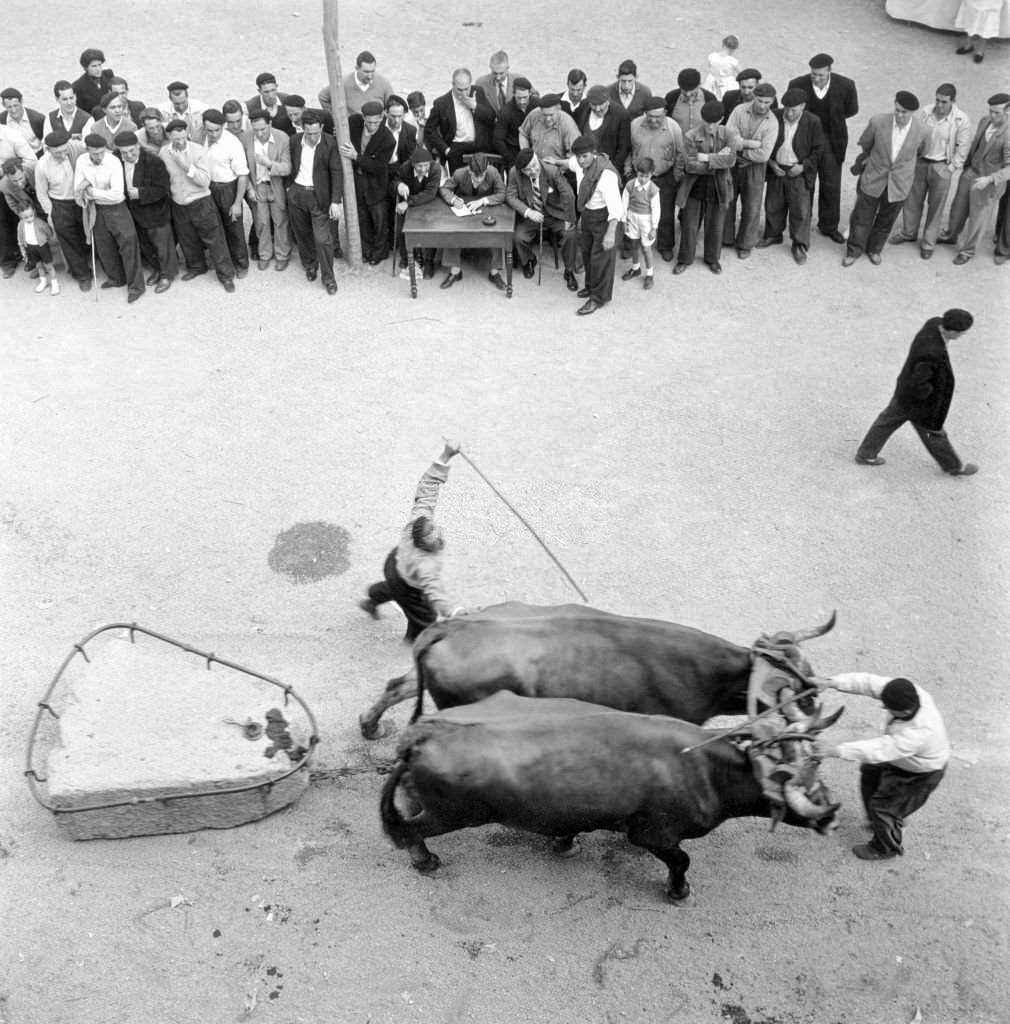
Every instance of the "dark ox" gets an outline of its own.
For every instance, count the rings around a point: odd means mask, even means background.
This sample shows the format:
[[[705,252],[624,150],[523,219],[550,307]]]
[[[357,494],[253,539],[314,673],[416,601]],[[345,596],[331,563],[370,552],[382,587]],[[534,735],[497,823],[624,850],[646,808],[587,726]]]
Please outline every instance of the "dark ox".
[[[472,703],[503,689],[528,697],[567,697],[632,712],[673,716],[698,725],[716,715],[741,714],[748,710],[748,689],[771,703],[784,686],[813,674],[799,644],[829,631],[835,623],[834,612],[823,626],[760,637],[751,650],[687,626],[656,620],[627,617],[577,605],[531,606],[515,602],[485,608],[476,613],[435,623],[420,634],[413,647],[414,667],[407,674],[390,680],[382,697],[359,719],[363,736],[371,739],[379,735],[379,718],[389,707],[417,695],[416,719],[421,714],[426,689],[439,709]]]
[[[774,808],[746,752],[719,734],[675,719],[630,714],[571,700],[555,699],[530,700],[504,691],[478,703],[425,716],[406,730],[398,745],[398,761],[383,788],[380,805],[383,829],[397,847],[408,849],[413,866],[424,873],[435,870],[441,861],[426,848],[425,839],[461,829],[495,823],[555,838],[557,853],[572,853],[575,833],[598,830],[626,833],[630,842],[651,852],[669,868],[668,895],[677,904],[690,903],[691,891],[686,875],[691,860],[679,843],[706,835],[725,820],[740,817],[769,817],[823,833],[833,828],[838,807],[817,775],[817,762],[810,759],[811,738],[830,722],[792,723],[779,746],[790,748],[777,770],[782,773],[781,802]]]

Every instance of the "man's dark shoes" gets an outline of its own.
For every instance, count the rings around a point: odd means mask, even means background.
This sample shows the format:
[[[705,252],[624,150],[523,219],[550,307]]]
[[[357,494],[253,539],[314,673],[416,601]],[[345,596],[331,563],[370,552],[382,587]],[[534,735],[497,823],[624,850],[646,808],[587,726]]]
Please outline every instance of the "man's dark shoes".
[[[171,286],[172,280],[166,277],[159,277],[156,282],[155,287],[155,294],[161,294],[168,290]]]
[[[829,231],[822,230],[820,233],[834,242],[838,244],[844,244],[846,240],[845,236],[836,228]]]
[[[685,272],[688,268],[689,264],[678,262],[673,269],[673,275],[679,275]]]
[[[537,262],[536,256],[531,258],[522,268],[522,271],[525,278],[530,279],[534,276]]]
[[[90,278],[79,279],[78,283],[79,287],[82,292],[89,292],[93,286],[93,280]]]
[[[338,287],[335,281],[332,281],[327,283],[325,287],[328,295],[333,295],[337,293]]]
[[[594,299],[590,298],[576,311],[579,316],[589,315],[595,312],[601,306]]]
[[[236,266],[236,277],[240,279],[245,278],[248,274],[249,269],[248,265],[244,266]]]
[[[864,457],[857,454],[854,460],[858,465],[873,466],[880,466],[885,464],[886,460],[883,458],[878,456],[874,457]]]
[[[718,275],[722,273],[722,267],[720,262],[716,261],[708,264],[709,270],[714,274]]]
[[[771,236],[773,237],[766,236],[758,241],[756,247],[759,248],[764,248],[783,243],[783,236]]]
[[[577,297],[582,298],[588,298],[590,294],[589,288],[585,287],[577,291]]]
[[[441,290],[450,288],[463,277],[461,271],[456,273],[450,271],[449,273],[440,285]]]
[[[142,296],[143,292],[133,292],[128,295],[128,304],[132,304],[136,301]]]
[[[632,267],[621,275],[622,281],[629,281],[640,276],[642,272],[641,267]]]
[[[226,278],[221,282],[224,289],[227,293],[235,293],[235,284],[233,278]]]
[[[318,266],[311,266],[306,268],[305,273],[307,281],[313,282],[318,278]]]
[[[154,270],[146,277],[146,284],[151,285],[155,283],[160,276],[160,271]]]
[[[937,244],[954,246],[958,240],[954,237],[941,234],[937,239]]]
[[[8,279],[16,274],[17,270],[17,263],[12,264],[5,264],[2,269],[2,275],[4,279]]]
[[[970,44],[960,46],[956,48],[955,53],[959,55],[964,55],[970,53],[974,50],[974,45]]]
[[[578,282],[573,272],[566,270],[564,273],[564,280],[569,291],[578,291]]]
[[[869,261],[872,265],[878,266],[882,263],[882,258],[880,254],[875,252],[867,252],[866,254]]]
[[[488,273],[488,279],[499,291],[506,291],[506,285],[501,275],[494,273]]]
[[[857,845],[852,847],[852,851],[859,859],[870,861],[875,861],[888,860],[898,856],[895,852],[881,851],[870,843]]]
[[[796,263],[801,265],[806,263],[807,259],[807,253],[804,247],[800,245],[794,244],[791,249],[793,258]]]
[[[672,249],[660,249],[659,252],[662,259],[666,262],[670,262],[674,259],[674,254]]]
[[[978,472],[979,467],[975,464],[971,463],[964,463],[959,469],[952,471],[948,471],[948,475],[963,476],[968,476],[973,475]]]
[[[207,273],[207,269],[200,270],[190,269],[183,274],[181,279],[184,281],[189,281],[194,279]]]
[[[964,265],[968,263],[972,257],[964,253],[959,253],[953,261],[954,265]]]
[[[125,287],[127,282],[116,282],[111,280],[107,280],[100,286],[102,290]]]
[[[648,290],[654,288],[654,277],[651,273],[644,278],[643,284],[643,290]]]

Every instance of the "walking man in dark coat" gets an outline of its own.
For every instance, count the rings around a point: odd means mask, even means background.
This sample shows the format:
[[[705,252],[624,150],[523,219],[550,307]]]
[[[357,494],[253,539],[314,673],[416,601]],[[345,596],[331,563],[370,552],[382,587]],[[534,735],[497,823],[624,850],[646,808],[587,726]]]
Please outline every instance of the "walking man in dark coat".
[[[891,435],[906,422],[911,422],[923,443],[944,472],[951,475],[973,476],[979,467],[972,463],[963,463],[953,448],[943,427],[954,392],[955,380],[947,349],[948,343],[968,331],[973,323],[973,316],[963,309],[951,308],[941,317],[931,317],[915,336],[904,365],[897,379],[895,391],[888,405],[877,417],[858,448],[855,460],[859,465],[880,466],[886,462],[878,453]]]

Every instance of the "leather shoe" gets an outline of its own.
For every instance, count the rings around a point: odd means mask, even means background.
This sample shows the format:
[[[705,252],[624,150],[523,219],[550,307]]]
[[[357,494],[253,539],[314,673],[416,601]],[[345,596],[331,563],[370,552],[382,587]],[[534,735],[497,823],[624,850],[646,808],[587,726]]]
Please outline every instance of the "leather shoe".
[[[286,270],[289,260],[282,260],[278,259],[275,264],[275,271],[281,272]]]
[[[501,275],[502,274],[488,273],[488,279],[499,291],[506,291],[506,285]]]
[[[962,476],[968,476],[973,475],[978,472],[979,467],[975,464],[971,463],[965,463],[958,470],[950,471],[949,470],[948,475]]]
[[[975,53],[973,57],[973,61],[977,64],[981,64],[984,60],[984,53]]]
[[[966,45],[962,45],[955,49],[955,53],[959,55],[964,55],[970,53],[974,50],[974,46],[971,44]]]
[[[93,280],[90,278],[86,278],[78,280],[78,286],[82,292],[89,292],[93,286]]]
[[[594,299],[590,298],[576,311],[579,316],[589,315],[595,312],[601,306]]]
[[[4,279],[8,279],[16,274],[17,270],[17,262],[10,264],[4,264],[2,271],[2,275]]]
[[[564,271],[564,280],[569,291],[578,291],[578,283],[573,271]]]
[[[227,293],[235,293],[235,288],[234,279],[228,278],[221,282],[224,289]]]
[[[868,252],[867,257],[869,261],[872,265],[878,266],[882,263],[882,258],[880,254],[875,252]]]
[[[331,281],[326,284],[326,291],[328,295],[333,295],[337,293],[338,287],[335,281]]]
[[[182,281],[189,281],[194,279],[207,273],[207,269],[199,270],[192,269],[186,271],[182,276]]]
[[[821,231],[820,233],[834,242],[838,244],[843,244],[847,241],[845,237],[837,228],[830,231]]]
[[[956,265],[963,265],[970,261],[972,257],[964,253],[958,253],[953,262]]]
[[[430,260],[425,260],[423,263],[422,279],[433,279],[435,272],[434,263]]]
[[[910,238],[901,234],[897,234],[888,240],[888,244],[893,245],[899,245],[905,243],[914,242],[916,238]]]
[[[929,249],[930,250],[922,249],[920,251],[920,258],[924,260],[928,260],[932,258],[934,251],[935,250]]]
[[[269,260],[259,260],[257,263],[258,268],[260,271],[264,271],[268,269],[269,265]]]
[[[148,285],[151,285],[155,283],[160,276],[160,270],[153,270],[147,277],[144,282]]]
[[[673,269],[673,275],[679,275],[685,272],[688,268],[689,264],[678,262]]]
[[[450,272],[440,285],[440,289],[447,289],[451,287],[463,277],[461,271],[457,273]]]
[[[1010,258],[1006,255],[997,253],[994,256],[994,265],[1001,265],[1005,263]]]
[[[248,273],[248,266],[240,266],[236,268],[236,272],[235,276],[240,279],[245,278]]]
[[[107,280],[100,286],[102,290],[125,287],[126,282],[116,282],[111,280]]]
[[[708,264],[709,270],[714,274],[718,275],[722,273],[722,267],[720,261],[716,261]]]
[[[737,256],[739,260],[744,260],[750,257],[752,251],[743,249],[737,249]]]
[[[585,287],[578,290],[577,297],[582,298],[589,298],[590,293],[588,288]]]
[[[136,301],[142,296],[143,292],[136,292],[128,294],[128,304],[132,304]]]
[[[898,855],[894,852],[888,851],[882,851],[869,843],[857,845],[852,847],[852,851],[855,856],[863,860],[874,861],[889,860]]]
[[[854,459],[855,462],[860,465],[871,466],[880,466],[885,464],[886,460],[883,458],[878,456],[870,458],[861,456],[857,454]]]
[[[758,241],[756,248],[764,248],[783,243],[783,236],[777,236],[775,237],[764,237]]]
[[[159,277],[156,282],[154,290],[156,294],[161,294],[168,290],[171,286],[172,280],[166,277]]]
[[[654,277],[651,273],[644,278],[643,285],[643,290],[651,290],[654,286]]]
[[[937,239],[937,244],[954,246],[957,240],[955,237],[941,234]]]
[[[662,259],[666,262],[670,262],[674,259],[674,254],[672,249],[660,249],[659,252]]]
[[[792,255],[795,262],[800,265],[807,263],[807,253],[804,247],[794,244],[791,248]]]
[[[848,267],[852,265],[857,261],[859,257],[857,256],[847,254],[840,263],[844,267]]]
[[[622,281],[629,281],[642,275],[642,271],[640,267],[632,267],[621,275]]]
[[[310,282],[314,282],[318,276],[318,267],[314,266],[306,267],[305,273],[306,279]]]
[[[524,278],[531,279],[535,273],[535,259],[532,259],[522,266],[522,271]]]

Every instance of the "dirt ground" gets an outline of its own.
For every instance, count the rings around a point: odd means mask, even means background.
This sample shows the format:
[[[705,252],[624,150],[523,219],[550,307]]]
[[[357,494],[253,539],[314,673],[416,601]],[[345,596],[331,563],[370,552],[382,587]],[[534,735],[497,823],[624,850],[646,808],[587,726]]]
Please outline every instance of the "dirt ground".
[[[34,296],[24,276],[2,283],[3,608],[0,834],[0,1023],[8,1024],[214,1024],[242,1019],[281,1024],[685,1022],[689,1024],[908,1024],[1001,1024],[1009,1018],[1005,681],[1008,675],[1007,269],[993,266],[989,244],[969,267],[953,267],[949,250],[924,265],[910,245],[842,271],[840,247],[816,236],[807,266],[795,268],[785,247],[764,250],[715,279],[699,265],[675,280],[664,263],[652,293],[618,282],[613,305],[585,319],[552,267],[507,302],[473,267],[450,294],[425,283],[416,302],[386,268],[338,272],[340,295],[331,299],[298,272],[251,274],[230,297],[207,277],[128,307],[122,292]],[[419,877],[380,832],[376,800],[395,740],[361,741],[355,717],[408,662],[395,610],[375,624],[353,607],[401,528],[414,484],[444,434],[461,437],[474,458],[537,527],[598,608],[683,622],[748,645],[761,631],[810,625],[838,608],[838,628],[808,649],[819,672],[861,669],[913,676],[936,695],[956,747],[945,784],[910,825],[904,859],[866,865],[848,851],[862,837],[854,766],[832,760],[825,773],[843,804],[841,829],[829,838],[741,819],[688,846],[698,906],[680,911],[664,901],[660,863],[608,833],[586,837],[583,857],[557,862],[540,839],[492,827],[433,840],[445,866],[435,878]],[[99,623],[135,620],[293,684],[315,710],[323,738],[316,767],[329,770],[293,808],[238,830],[72,844],[20,779],[35,702],[72,644]],[[858,82],[862,108],[853,135],[903,87],[928,100],[939,81],[955,81],[974,121],[1007,78],[1007,43],[994,44],[982,67],[953,55],[953,36],[888,20],[881,2],[814,0],[677,5],[588,3],[562,11],[523,0],[489,9],[450,0],[441,4],[343,4],[344,61],[368,46],[396,86],[440,93],[457,63],[483,73],[489,53],[503,46],[539,88],[558,87],[573,64],[608,82],[621,58],[636,57],[642,80],[663,91],[733,30],[744,58],[780,88],[821,49]],[[255,74],[270,67],[286,90],[312,95],[325,82],[318,11],[250,0],[151,6],[114,1],[59,10],[60,32],[39,26],[36,6],[4,10],[4,84],[18,83],[29,105],[48,110],[56,75],[74,77],[78,51],[100,45],[137,99],[161,101],[165,82],[181,76],[204,103],[252,94]],[[960,452],[983,467],[971,480],[943,477],[908,429],[891,440],[883,470],[854,467],[853,447],[885,400],[912,335],[925,318],[955,304],[975,312],[976,328],[952,349],[959,385],[948,427]],[[574,601],[566,582],[473,472],[457,463],[442,497],[449,585],[464,603]],[[320,521],[347,531],[347,570],[297,583],[269,557],[281,532]],[[871,702],[850,699],[837,738],[867,734],[877,723]]]

